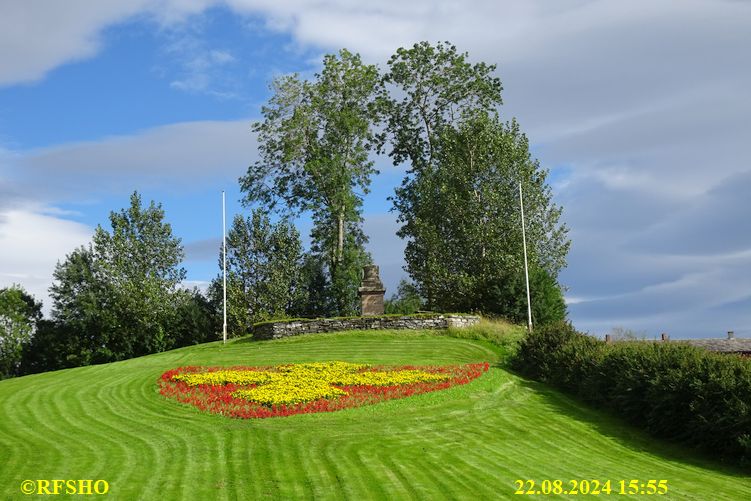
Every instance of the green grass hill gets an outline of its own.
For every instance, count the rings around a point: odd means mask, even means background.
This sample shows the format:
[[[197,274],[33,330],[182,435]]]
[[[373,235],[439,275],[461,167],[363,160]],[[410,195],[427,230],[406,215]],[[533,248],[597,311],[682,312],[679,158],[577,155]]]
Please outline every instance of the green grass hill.
[[[278,341],[210,343],[121,362],[34,375],[0,382],[0,499],[35,499],[20,492],[23,480],[52,479],[104,479],[111,485],[107,498],[128,500],[215,499],[537,499],[626,498],[643,497],[616,495],[618,480],[668,480],[668,495],[643,498],[714,500],[751,499],[751,478],[739,470],[702,457],[686,449],[659,442],[609,416],[586,408],[548,387],[522,379],[505,369],[506,348],[474,337],[499,336],[498,328],[486,325],[453,336],[428,332],[351,332],[302,336]],[[165,370],[187,365],[262,365],[333,360],[393,365],[454,364],[490,361],[490,371],[469,384],[427,394],[339,412],[257,420],[238,420],[212,415],[160,396],[156,381]],[[517,480],[546,480],[611,479],[614,490],[611,496],[515,495]],[[509,332],[501,341],[515,337],[513,329],[500,329]]]

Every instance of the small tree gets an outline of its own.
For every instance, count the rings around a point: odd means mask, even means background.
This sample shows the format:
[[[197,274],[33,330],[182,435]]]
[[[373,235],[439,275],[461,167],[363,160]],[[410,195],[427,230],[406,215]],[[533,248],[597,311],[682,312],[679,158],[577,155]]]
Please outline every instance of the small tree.
[[[299,233],[289,221],[285,220],[272,224],[268,215],[259,209],[255,209],[247,219],[236,215],[227,237],[227,281],[228,331],[235,336],[244,335],[249,332],[253,323],[274,318],[283,318],[295,314],[304,308],[306,295],[302,271],[303,253]],[[212,283],[209,293],[214,303],[220,305],[222,294],[222,277],[218,276]],[[222,256],[220,251],[219,263],[222,267]]]
[[[325,270],[326,262],[318,255],[310,253],[306,253],[303,259],[302,272],[302,290],[303,306],[295,315],[307,317],[322,318],[332,316],[334,309],[329,299],[332,295],[330,291],[331,286]]]
[[[197,288],[190,290],[177,290],[177,309],[175,313],[173,322],[169,327],[170,336],[174,339],[175,346],[187,346],[212,341],[217,338],[217,334],[222,328],[220,324],[221,320],[214,305]]]
[[[172,322],[177,305],[175,292],[186,275],[185,269],[179,266],[184,256],[180,239],[172,235],[171,225],[164,221],[165,213],[160,204],[151,203],[144,209],[139,193],[135,192],[131,195],[129,208],[110,213],[111,233],[98,225],[93,238],[93,249],[98,265],[106,275],[106,280],[115,294],[114,306],[117,318],[118,333],[111,341],[120,349],[114,354],[117,359],[163,351],[175,345],[167,328]]]
[[[499,273],[486,277],[484,281],[479,282],[473,297],[474,304],[472,308],[491,315],[499,315],[515,323],[526,324],[528,317],[526,295],[526,286],[523,274],[517,271],[513,271],[509,273]],[[530,269],[530,290],[532,309],[533,325],[540,326],[565,320],[567,311],[562,289],[558,283],[544,270],[535,266]]]
[[[36,300],[17,284],[7,288],[0,289],[0,379],[18,375],[24,347],[30,342],[34,335],[38,324],[42,318],[41,308],[42,304]]]
[[[24,345],[21,365],[19,371],[21,375],[38,373],[81,365],[73,355],[79,352],[74,333],[64,325],[58,322],[43,319],[37,323],[36,331],[30,341]]]

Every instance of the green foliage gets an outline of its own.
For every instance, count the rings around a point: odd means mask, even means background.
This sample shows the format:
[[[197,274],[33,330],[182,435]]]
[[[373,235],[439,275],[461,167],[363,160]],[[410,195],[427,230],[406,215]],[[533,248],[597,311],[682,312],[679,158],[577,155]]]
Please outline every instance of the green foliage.
[[[50,342],[54,339],[55,332],[68,338],[68,342],[54,343],[65,346],[65,364],[52,367],[87,365],[93,363],[102,363],[115,359],[113,352],[119,350],[125,341],[116,336],[117,324],[117,290],[109,280],[99,260],[96,259],[91,244],[87,247],[80,247],[69,254],[63,262],[58,263],[53,273],[53,283],[49,290],[53,302],[52,311],[53,322],[62,328],[48,330]]]
[[[289,221],[285,220],[272,224],[268,215],[260,209],[255,209],[247,219],[236,215],[227,237],[227,314],[228,332],[234,337],[248,334],[253,323],[272,318],[281,318],[296,314],[305,307],[307,296],[303,273],[303,253],[299,233]],[[211,284],[210,295],[214,304],[222,307],[222,276],[220,275]],[[222,266],[222,254],[220,250],[219,265]]]
[[[422,309],[423,304],[423,300],[420,296],[418,291],[414,284],[403,279],[399,284],[396,293],[389,299],[384,302],[384,309],[386,314],[412,314]]]
[[[561,209],[552,202],[552,192],[546,182],[547,174],[530,155],[528,141],[515,121],[504,125],[492,114],[477,112],[454,128],[445,125],[433,144],[434,167],[422,170],[400,188],[395,204],[404,225],[399,229],[399,236],[408,239],[405,254],[407,269],[431,307],[446,310],[476,310],[505,316],[514,321],[521,321],[520,309],[526,310],[526,294],[524,290],[522,240],[518,184],[523,185],[529,257],[536,315],[543,322],[564,318],[565,312],[561,292],[555,278],[564,263],[569,244],[565,226],[559,224]]]
[[[97,260],[110,278],[112,284],[121,289],[133,288],[148,282],[155,282],[161,290],[173,288],[185,278],[186,272],[179,265],[184,256],[180,239],[172,235],[171,224],[164,222],[165,213],[160,204],[151,201],[148,207],[143,208],[140,194],[134,192],[130,198],[130,206],[117,212],[111,212],[109,216],[111,227],[109,231],[98,225],[93,238],[93,249]]]
[[[30,342],[34,335],[38,324],[42,318],[41,308],[42,304],[38,302],[22,288],[16,284],[12,286],[0,289],[0,379],[17,375],[21,364],[24,347]]]
[[[478,286],[471,298],[472,302],[466,307],[477,309],[484,313],[497,314],[515,323],[526,324],[528,320],[528,316],[526,296],[526,285],[524,279],[523,271],[515,270],[511,274],[492,273],[483,280],[478,280]],[[546,271],[536,267],[532,267],[529,272],[533,325],[538,326],[563,321],[566,317],[567,309],[561,288],[558,284]]]
[[[441,232],[449,223],[445,220],[450,208],[443,205],[436,197],[446,186],[436,175],[439,142],[446,130],[457,128],[467,116],[479,110],[492,111],[501,103],[501,81],[491,75],[496,68],[483,63],[471,64],[466,53],[458,53],[454,45],[439,43],[435,47],[426,42],[420,42],[409,49],[399,48],[388,62],[389,70],[384,77],[384,82],[393,89],[398,99],[384,95],[381,100],[387,124],[383,140],[390,139],[390,154],[395,164],[409,162],[409,169],[400,187],[396,189],[393,200],[401,227],[397,235],[408,240],[405,255],[407,270],[431,309],[443,309],[442,298],[449,296],[459,297],[464,293],[455,289],[457,285],[465,286],[467,277],[461,273],[455,275],[449,263],[442,262],[454,243]],[[457,256],[463,251],[457,248]],[[468,222],[463,219],[461,226]]]
[[[439,43],[433,46],[427,42],[421,42],[408,49],[399,48],[388,62],[389,69],[384,78],[385,84],[396,90],[391,94],[401,96],[398,100],[383,94],[380,101],[386,117],[386,133],[391,139],[390,155],[396,164],[410,162],[410,172],[420,173],[433,168],[436,140],[445,128],[455,127],[467,114],[480,110],[493,111],[501,102],[501,80],[491,75],[497,67],[480,62],[472,65],[468,60],[468,53],[458,53],[456,47],[448,43]],[[397,191],[397,200],[409,194],[409,184],[405,178],[404,191]]]
[[[332,239],[319,236],[321,228],[325,234],[326,227],[319,225],[314,227],[311,234],[312,240],[311,253],[321,264],[326,278],[327,288],[310,291],[312,295],[320,295],[331,315],[337,315],[341,316],[354,315],[359,312],[359,302],[358,289],[361,281],[363,266],[372,261],[369,255],[364,249],[364,244],[368,241],[357,225],[346,225],[350,230],[345,235],[340,259],[329,259],[331,254],[324,243]]]
[[[82,364],[76,355],[80,350],[76,343],[77,338],[71,329],[58,322],[43,319],[38,322],[36,331],[30,341],[24,345],[19,375],[25,375],[78,366]]]
[[[528,141],[515,120],[505,124],[499,120],[497,108],[501,103],[501,82],[492,75],[496,67],[484,63],[470,64],[467,53],[459,54],[454,46],[440,43],[435,46],[423,41],[409,49],[399,49],[389,62],[389,71],[383,79],[403,96],[399,99],[383,97],[383,108],[387,118],[386,136],[391,140],[391,154],[395,163],[410,162],[410,168],[393,200],[402,226],[397,234],[407,240],[405,255],[407,270],[431,309],[450,310],[477,310],[519,320],[520,299],[526,301],[525,293],[515,296],[519,277],[524,276],[518,186],[522,184],[525,195],[525,211],[530,264],[542,270],[535,277],[543,288],[538,294],[542,302],[536,314],[543,321],[561,318],[565,313],[560,300],[560,288],[556,282],[558,272],[564,265],[569,245],[565,226],[559,223],[561,208],[552,203],[551,189],[546,183],[547,173],[530,155]]]
[[[568,323],[557,323],[534,330],[522,342],[513,366],[525,375],[569,391],[594,404],[608,409],[655,435],[684,443],[743,461],[751,461],[751,361],[737,356],[712,353],[686,344],[661,342],[627,341],[609,344],[577,332]]]
[[[362,201],[375,171],[369,152],[387,150],[396,164],[409,162],[409,171],[392,199],[401,225],[398,235],[407,240],[405,255],[407,269],[428,309],[484,312],[517,320],[526,294],[515,295],[523,269],[517,186],[523,183],[532,280],[537,282],[535,316],[542,323],[566,317],[557,276],[568,250],[567,229],[559,222],[561,209],[553,203],[546,172],[529,154],[529,143],[516,122],[501,123],[498,116],[502,87],[492,64],[472,63],[451,44],[421,42],[408,49],[400,48],[388,62],[388,71],[381,79],[375,66],[363,64],[359,56],[344,50],[324,58],[322,72],[309,82],[294,74],[281,77],[272,83],[272,97],[262,109],[264,120],[254,124],[262,157],[240,180],[245,204],[257,203],[298,213],[310,211],[313,221],[311,253],[317,258],[308,263],[308,298],[315,301],[303,313],[347,315],[357,313],[357,292],[362,268],[370,259],[363,246],[368,241],[362,230]],[[413,309],[417,303],[388,303],[389,308]]]
[[[108,347],[116,359],[163,351],[175,345],[168,328],[173,321],[178,297],[175,292],[187,273],[179,265],[184,256],[180,240],[172,235],[171,226],[164,221],[164,212],[161,206],[152,202],[144,209],[139,193],[135,192],[131,196],[129,208],[110,213],[111,232],[98,225],[94,235],[92,247],[95,260],[112,294],[112,306],[117,331],[112,333]]]
[[[330,300],[331,295],[329,278],[326,273],[326,265],[325,260],[318,254],[305,253],[301,270],[302,278],[302,290],[301,295],[304,299],[303,307],[298,310],[296,314],[302,316],[314,318],[322,318],[332,316],[334,310]]]
[[[258,135],[260,158],[239,181],[247,204],[259,203],[272,208],[281,203],[283,209],[295,212],[310,211],[313,219],[312,251],[324,259],[329,288],[316,293],[328,292],[330,305],[339,314],[353,313],[356,306],[356,289],[362,267],[369,259],[362,246],[368,240],[362,231],[362,197],[368,193],[372,175],[376,172],[368,154],[376,145],[374,126],[377,112],[376,99],[381,83],[376,66],[363,64],[359,55],[343,50],[337,55],[324,56],[322,73],[316,75],[314,81],[302,81],[297,74],[277,78],[272,85],[273,96],[262,109],[264,120],[254,124],[253,129]]]
[[[192,290],[186,290],[182,289],[177,291],[177,307],[173,321],[170,327],[170,334],[174,341],[175,346],[188,346],[216,340],[218,332],[222,330],[221,317],[217,314],[216,306],[196,288]]]
[[[63,351],[64,355],[53,357],[39,357],[28,365],[38,371],[44,360],[52,360],[64,367],[107,362],[167,350],[182,342],[191,343],[193,339],[202,340],[209,334],[204,331],[189,334],[186,329],[202,329],[210,324],[208,318],[198,319],[208,311],[183,319],[179,315],[203,306],[196,302],[196,294],[180,290],[179,284],[185,277],[185,270],[179,266],[184,256],[180,240],[172,235],[171,226],[165,222],[163,209],[152,201],[147,207],[143,207],[140,194],[133,192],[128,209],[110,213],[111,231],[98,226],[90,245],[74,250],[53,272],[54,283],[49,291],[53,300],[52,316],[54,323],[46,327],[45,334],[49,344]]]

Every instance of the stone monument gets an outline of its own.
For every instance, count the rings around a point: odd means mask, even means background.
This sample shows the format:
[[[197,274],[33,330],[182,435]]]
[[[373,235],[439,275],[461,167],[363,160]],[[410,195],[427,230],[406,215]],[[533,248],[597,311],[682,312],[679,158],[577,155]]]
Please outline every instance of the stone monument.
[[[385,289],[379,277],[379,267],[375,265],[367,265],[363,267],[364,275],[361,285],[358,290],[361,301],[361,316],[383,315],[384,311],[384,301]]]

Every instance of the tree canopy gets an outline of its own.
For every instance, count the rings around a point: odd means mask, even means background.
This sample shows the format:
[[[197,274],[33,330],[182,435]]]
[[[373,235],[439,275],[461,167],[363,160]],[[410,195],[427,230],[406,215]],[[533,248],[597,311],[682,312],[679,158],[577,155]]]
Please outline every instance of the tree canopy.
[[[514,285],[523,272],[518,185],[523,184],[531,267],[540,284],[553,284],[552,294],[562,295],[556,280],[568,250],[567,229],[560,221],[561,208],[553,202],[551,189],[547,183],[547,173],[530,154],[528,141],[515,119],[504,123],[499,118],[501,83],[493,74],[495,66],[482,63],[473,64],[452,45],[439,43],[435,47],[423,41],[409,49],[399,49],[391,59],[384,80],[398,91],[399,97],[388,97],[384,108],[389,111],[386,130],[394,163],[409,162],[410,167],[392,199],[400,223],[399,236],[407,240],[405,254],[406,268],[430,308],[446,310],[475,310],[504,315],[516,320],[519,301],[527,302],[524,294],[517,295]]]
[[[209,340],[215,332],[196,332],[191,336],[186,331],[192,323],[196,329],[214,325],[211,309],[205,303],[196,299],[196,294],[180,289],[186,273],[180,265],[184,255],[180,239],[174,236],[161,205],[152,202],[144,208],[140,195],[136,191],[130,196],[130,207],[109,214],[111,230],[98,225],[90,245],[75,250],[57,265],[50,293],[53,301],[52,318],[60,326],[59,334],[68,338],[66,364],[81,365],[117,360],[170,349],[180,343],[191,343],[192,339]]]
[[[458,52],[455,46],[447,42],[434,45],[421,41],[410,48],[399,48],[388,62],[388,70],[382,79],[392,92],[381,96],[381,104],[385,111],[385,130],[387,134],[382,139],[390,138],[390,155],[396,165],[407,162],[409,170],[418,173],[433,166],[436,143],[444,128],[454,127],[479,110],[492,112],[502,103],[501,94],[502,87],[500,79],[492,74],[497,67],[483,62],[471,64],[468,54]]]
[[[282,318],[299,314],[304,310],[307,297],[303,272],[304,255],[298,231],[288,220],[282,220],[274,224],[264,211],[255,208],[248,219],[236,214],[227,237],[227,276],[228,332],[233,336],[248,335],[253,323],[274,318]],[[218,304],[222,295],[222,277],[218,276],[212,283],[209,294]],[[222,266],[221,252],[218,265]]]
[[[313,219],[312,250],[323,259],[328,276],[333,309],[339,314],[352,314],[356,307],[356,291],[361,267],[369,261],[363,247],[367,239],[362,230],[362,197],[368,193],[372,175],[376,172],[369,154],[378,145],[375,129],[381,80],[377,68],[363,63],[360,56],[343,49],[336,55],[324,56],[322,73],[316,74],[313,81],[301,80],[297,74],[280,77],[271,84],[272,96],[262,110],[263,120],[254,124],[253,129],[258,135],[260,158],[240,180],[246,205],[259,204],[295,213],[309,211]]]
[[[0,289],[0,379],[17,375],[22,359],[23,348],[34,336],[38,323],[42,320],[41,303],[37,301],[20,286],[15,285]]]

